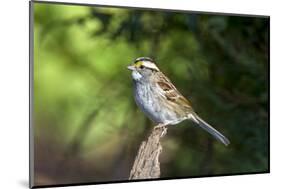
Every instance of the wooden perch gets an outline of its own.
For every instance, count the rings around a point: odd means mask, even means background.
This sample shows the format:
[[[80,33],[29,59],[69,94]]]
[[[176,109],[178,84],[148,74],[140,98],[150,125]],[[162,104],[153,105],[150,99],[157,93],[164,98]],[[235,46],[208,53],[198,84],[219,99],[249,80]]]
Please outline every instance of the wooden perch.
[[[142,142],[140,146],[132,168],[130,174],[129,180],[136,179],[140,179],[159,178],[160,176],[160,167],[159,156],[162,150],[162,147],[160,143],[160,138],[164,137],[165,136],[167,132],[167,128],[165,127],[160,127],[162,128],[153,129],[150,135],[147,140]]]

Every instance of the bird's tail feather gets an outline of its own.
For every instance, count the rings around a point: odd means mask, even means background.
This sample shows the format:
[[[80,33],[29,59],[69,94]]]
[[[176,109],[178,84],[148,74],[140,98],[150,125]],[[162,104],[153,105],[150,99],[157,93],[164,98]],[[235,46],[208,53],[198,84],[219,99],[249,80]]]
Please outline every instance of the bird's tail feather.
[[[197,123],[200,127],[212,135],[219,141],[223,143],[223,144],[227,146],[227,145],[231,143],[230,142],[227,138],[214,128],[197,115],[192,115],[193,119],[192,120]]]

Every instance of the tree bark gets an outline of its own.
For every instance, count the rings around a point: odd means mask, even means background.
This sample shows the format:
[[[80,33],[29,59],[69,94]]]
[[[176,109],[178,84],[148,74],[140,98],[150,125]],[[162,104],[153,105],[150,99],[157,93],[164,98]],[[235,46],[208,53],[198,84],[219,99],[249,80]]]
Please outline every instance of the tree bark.
[[[162,150],[162,147],[160,143],[160,139],[165,136],[167,132],[167,128],[166,127],[162,127],[160,128],[154,128],[151,133],[147,140],[142,142],[140,146],[132,168],[130,174],[129,180],[138,179],[160,178],[160,166],[159,157]]]

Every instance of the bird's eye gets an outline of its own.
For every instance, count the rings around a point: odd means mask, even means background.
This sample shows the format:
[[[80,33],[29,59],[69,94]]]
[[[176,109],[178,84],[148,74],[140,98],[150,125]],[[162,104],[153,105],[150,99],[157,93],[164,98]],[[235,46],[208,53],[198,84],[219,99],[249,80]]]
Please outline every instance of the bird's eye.
[[[139,67],[142,69],[145,67],[142,65]]]

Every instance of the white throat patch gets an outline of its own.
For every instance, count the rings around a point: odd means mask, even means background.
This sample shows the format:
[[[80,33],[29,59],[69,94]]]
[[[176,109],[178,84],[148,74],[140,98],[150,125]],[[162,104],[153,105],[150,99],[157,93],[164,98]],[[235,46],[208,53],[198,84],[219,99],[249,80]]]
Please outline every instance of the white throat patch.
[[[134,80],[140,80],[142,77],[142,75],[137,71],[132,71],[132,76]]]

